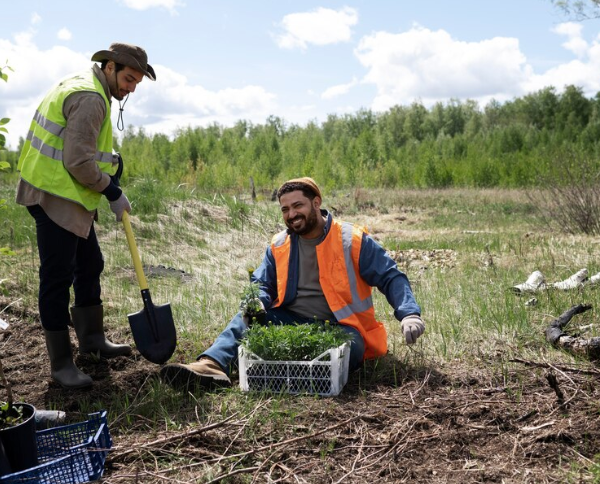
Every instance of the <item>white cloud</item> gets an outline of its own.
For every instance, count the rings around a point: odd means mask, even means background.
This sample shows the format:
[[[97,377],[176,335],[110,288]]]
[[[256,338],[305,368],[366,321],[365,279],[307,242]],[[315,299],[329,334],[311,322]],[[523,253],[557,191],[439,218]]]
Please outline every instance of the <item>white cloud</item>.
[[[552,32],[556,33],[560,35],[565,35],[569,37],[580,37],[583,29],[583,27],[580,23],[570,22],[565,22],[558,25],[552,29]]]
[[[321,7],[309,12],[288,14],[282,19],[281,26],[286,33],[274,37],[279,47],[290,49],[297,48],[306,49],[308,44],[325,45],[349,41],[352,34],[351,27],[358,22],[358,10],[348,7],[344,7],[338,11]]]
[[[42,19],[42,17],[38,14],[35,11],[32,15],[31,20],[31,24],[34,25],[41,23]]]
[[[526,87],[527,91],[535,91],[551,84],[562,90],[566,85],[574,85],[582,88],[586,95],[593,96],[600,91],[600,34],[590,44],[581,38],[582,28],[581,24],[568,23],[559,25],[555,30],[557,34],[569,36],[569,40],[561,45],[566,49],[574,53],[578,58],[569,62],[556,66],[540,74],[534,75],[529,79]]]
[[[14,72],[9,72],[9,81],[0,83],[0,114],[11,119],[7,127],[9,133],[7,137],[8,143],[13,147],[17,146],[19,136],[25,136],[34,113],[44,93],[57,81],[70,72],[80,70],[90,65],[89,56],[78,53],[61,46],[55,46],[45,50],[40,50],[32,41],[33,35],[30,31],[15,35],[15,43],[4,39],[0,38],[0,51]]]
[[[228,87],[215,92],[198,85],[190,84],[187,78],[164,66],[153,65],[161,82],[153,82],[147,79],[142,82],[125,105],[124,118],[126,126],[143,127],[149,133],[161,132],[170,136],[178,127],[205,125],[216,122],[225,126],[231,125],[240,119],[261,123],[276,110],[276,96],[259,86]],[[34,44],[31,35],[20,35],[18,43],[0,38],[0,51],[14,71],[9,73],[8,83],[0,82],[0,114],[9,118],[7,141],[11,148],[16,148],[20,136],[25,136],[36,108],[46,92],[60,79],[74,72],[89,68],[93,65],[90,61],[91,53],[80,53],[61,46],[55,46],[43,51]],[[116,130],[116,120],[119,105],[113,100],[113,125]]]
[[[586,95],[591,97],[600,91],[600,45],[596,42],[588,49],[589,62],[584,62],[580,60],[576,60],[554,67],[539,75],[532,75],[525,86],[527,92],[536,91],[551,85],[556,87],[560,90],[569,85],[581,87]]]
[[[58,39],[63,40],[70,40],[72,37],[72,35],[70,31],[66,28],[63,28],[59,30],[57,34]]]
[[[572,52],[580,58],[586,55],[589,48],[588,44],[582,37],[583,26],[580,24],[572,22],[568,22],[557,25],[552,31],[557,34],[566,36],[568,40],[562,44],[566,49]]]
[[[354,54],[368,71],[362,82],[376,85],[377,93],[372,106],[376,110],[385,110],[395,104],[408,104],[419,98],[426,105],[436,101],[457,98],[483,99],[492,97],[501,100],[522,94],[522,86],[532,74],[531,69],[519,47],[518,39],[498,37],[478,42],[465,42],[454,39],[444,30],[434,31],[416,25],[408,31],[397,34],[378,32],[362,38]]]
[[[186,4],[179,0],[121,0],[122,3],[127,7],[132,9],[141,11],[154,8],[164,8],[168,10],[172,15],[177,13],[176,11],[176,7],[182,7]]]
[[[348,93],[351,89],[353,87],[359,83],[355,77],[351,82],[344,84],[336,85],[328,88],[321,94],[321,98],[326,100],[334,98]]]
[[[362,38],[354,54],[368,71],[359,83],[375,85],[377,93],[370,107],[379,112],[397,104],[406,105],[418,100],[427,106],[452,99],[473,99],[483,106],[493,98],[501,102],[554,85],[560,92],[567,84],[581,87],[586,96],[593,97],[600,89],[600,34],[590,43],[582,38],[582,25],[570,22],[556,26],[552,31],[569,39],[562,46],[578,58],[553,67],[543,72],[535,72],[520,49],[518,38],[497,37],[476,42],[463,42],[452,37],[444,30],[432,31],[417,25],[405,32],[399,33],[377,32]],[[344,93],[344,84],[325,91],[329,95]]]
[[[154,66],[160,79],[160,84],[146,80],[138,88],[132,97],[131,102],[135,105],[131,112],[135,114],[152,113],[152,116],[172,116],[174,120],[179,116],[194,118],[201,122],[202,118],[208,117],[212,120],[221,118],[226,119],[231,117],[242,118],[248,116],[254,117],[259,116],[263,119],[270,114],[275,96],[259,86],[246,86],[239,88],[226,88],[216,91],[210,91],[201,86],[189,84],[186,77],[164,66]]]

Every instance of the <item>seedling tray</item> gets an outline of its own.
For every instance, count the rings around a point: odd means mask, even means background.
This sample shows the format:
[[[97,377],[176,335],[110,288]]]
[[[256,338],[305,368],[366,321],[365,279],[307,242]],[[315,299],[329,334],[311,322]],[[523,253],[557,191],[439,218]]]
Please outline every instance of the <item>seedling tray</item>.
[[[0,477],[0,483],[68,484],[89,482],[99,479],[102,475],[107,454],[112,444],[107,422],[107,411],[88,414],[89,419],[78,423],[37,431],[37,445],[39,465],[35,467]]]
[[[243,391],[251,391],[296,394],[314,394],[324,396],[334,396],[339,394],[348,380],[350,349],[349,343],[345,343],[339,347],[330,349],[311,361],[272,361],[264,360],[241,345],[238,349],[240,380],[240,386]]]

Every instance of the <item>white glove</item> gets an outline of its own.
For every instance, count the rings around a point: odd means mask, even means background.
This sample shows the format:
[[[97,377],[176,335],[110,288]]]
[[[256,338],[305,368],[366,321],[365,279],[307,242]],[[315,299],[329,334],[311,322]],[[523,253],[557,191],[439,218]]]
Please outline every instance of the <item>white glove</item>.
[[[416,315],[409,315],[402,319],[401,324],[402,330],[406,339],[406,343],[410,345],[415,343],[419,336],[423,334],[425,330],[425,325],[420,316]]]
[[[119,223],[122,219],[122,215],[124,211],[131,212],[131,207],[130,203],[128,199],[123,192],[120,197],[116,200],[109,202],[110,209],[116,215],[116,219]]]

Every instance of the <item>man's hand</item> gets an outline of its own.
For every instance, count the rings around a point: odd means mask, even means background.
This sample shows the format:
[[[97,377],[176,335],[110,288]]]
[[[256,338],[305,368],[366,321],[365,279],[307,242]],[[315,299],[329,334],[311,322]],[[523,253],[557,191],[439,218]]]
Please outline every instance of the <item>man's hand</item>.
[[[265,308],[263,302],[259,299],[255,300],[257,301],[253,301],[253,305],[259,306],[259,310],[255,307],[252,312],[247,310],[243,312],[242,317],[244,324],[249,327],[252,322],[253,318],[261,315],[265,313]]]
[[[117,200],[111,201],[109,203],[110,208],[112,212],[116,214],[116,219],[119,223],[122,219],[122,215],[124,211],[131,212],[131,206],[129,201],[125,194],[121,192],[121,196]]]
[[[425,330],[425,325],[420,316],[416,315],[409,315],[402,319],[401,324],[402,330],[406,339],[406,343],[410,345],[415,343],[419,336],[423,334]]]

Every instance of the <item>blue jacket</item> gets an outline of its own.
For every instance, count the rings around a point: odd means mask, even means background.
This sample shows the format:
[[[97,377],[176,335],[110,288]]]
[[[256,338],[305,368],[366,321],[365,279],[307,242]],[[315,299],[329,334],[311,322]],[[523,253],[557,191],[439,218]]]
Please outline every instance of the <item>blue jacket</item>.
[[[385,296],[394,311],[394,316],[400,321],[406,316],[414,314],[421,315],[421,308],[416,302],[407,277],[403,272],[399,270],[396,263],[374,239],[368,235],[364,233],[359,260],[360,275],[366,283],[373,287],[377,287]],[[266,309],[270,308],[273,302],[277,297],[277,283],[275,261],[269,245],[261,264],[254,272],[251,280],[260,284],[261,291],[260,298]],[[282,303],[283,308],[296,297],[298,280],[298,235],[292,233],[290,263],[285,299]],[[331,214],[325,210],[321,210],[322,214],[327,217],[323,238],[327,235],[333,219]]]

